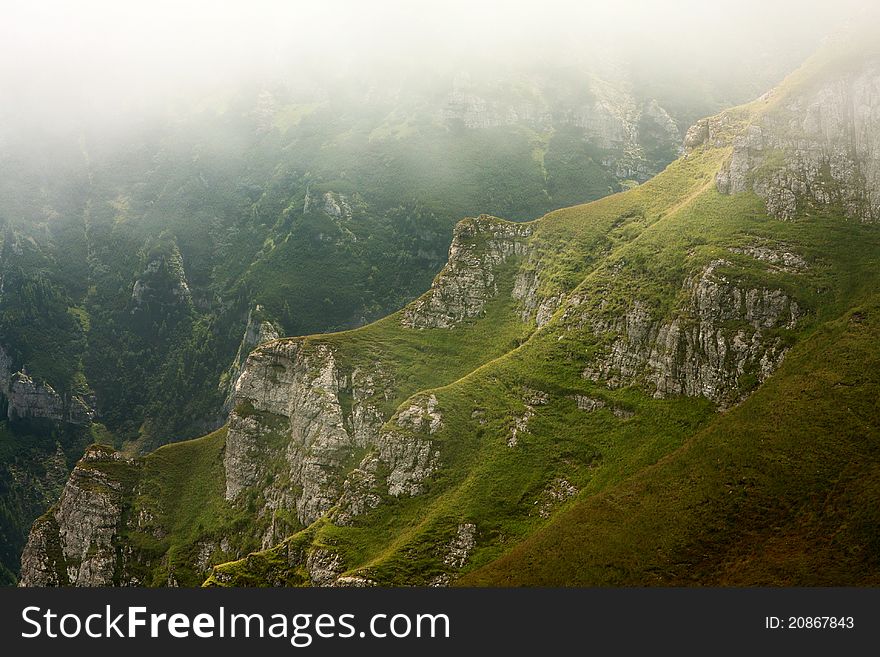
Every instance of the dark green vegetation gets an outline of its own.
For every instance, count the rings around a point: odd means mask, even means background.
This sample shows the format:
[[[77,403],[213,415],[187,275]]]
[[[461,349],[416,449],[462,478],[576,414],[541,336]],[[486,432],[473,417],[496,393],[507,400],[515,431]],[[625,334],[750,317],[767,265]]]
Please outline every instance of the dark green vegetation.
[[[620,98],[601,85],[558,98],[559,88],[502,89],[519,101],[550,105],[550,121],[508,121],[496,105],[458,91],[432,112],[382,99],[351,113],[363,90],[347,88],[307,102],[282,89],[227,100],[224,109],[203,109],[174,123],[146,126],[137,142],[83,137],[72,149],[6,180],[0,325],[10,363],[67,394],[96,399],[101,424],[68,432],[49,427],[18,443],[28,426],[7,424],[8,461],[39,472],[49,496],[83,442],[93,437],[132,453],[171,443],[139,458],[85,458],[72,479],[81,492],[97,481],[108,518],[121,508],[110,546],[52,557],[75,565],[109,548],[112,557],[90,573],[120,584],[302,585],[336,581],[386,584],[505,583],[869,583],[877,571],[876,513],[852,502],[870,491],[877,473],[872,416],[877,384],[849,356],[868,350],[875,308],[877,227],[844,222],[842,206],[802,204],[794,221],[773,219],[753,192],[722,196],[715,183],[737,137],[811,83],[792,77],[773,98],[729,111],[716,134],[640,186],[676,154],[680,125],[646,98],[626,99],[600,118],[611,121],[640,107],[636,142],[623,142],[614,129],[553,111],[554,103],[606,109]],[[240,394],[229,425],[197,440],[182,440],[222,425],[228,366],[236,353],[248,311],[256,304],[289,334],[308,334],[259,349],[251,367],[267,365],[258,389],[278,388],[259,401]],[[436,300],[430,292],[400,312],[372,322],[424,290],[443,259],[453,221],[477,209],[516,220],[539,216],[553,207],[605,196],[596,202],[551,212],[536,222],[513,224],[485,215],[462,222],[454,259],[477,255],[477,264],[444,270],[433,289],[450,280],[439,323],[416,329],[407,322]],[[359,445],[329,449],[316,469],[301,474],[296,432],[317,424],[316,442],[338,440],[337,427],[352,435],[366,396],[384,424]],[[10,487],[1,522],[12,528],[41,509]],[[297,395],[303,418],[264,409],[276,394]],[[787,160],[770,152],[749,181],[771,177]],[[337,502],[305,516],[294,501],[326,494]],[[758,258],[760,249],[795,253],[792,267]],[[55,507],[38,522],[46,536],[60,535]],[[699,392],[663,387],[693,375]],[[457,309],[490,297],[476,312],[455,320]],[[436,414],[436,424],[412,423],[413,411]],[[429,466],[407,455],[413,447],[434,455]],[[349,515],[341,489],[364,503]],[[322,426],[325,415],[339,406],[339,427]],[[663,351],[679,338],[689,351]],[[23,188],[42,191],[22,205]],[[819,578],[824,559],[840,561]],[[228,493],[240,473],[242,493]]]
[[[345,329],[366,323],[395,310],[426,288],[444,261],[452,225],[463,216],[483,211],[515,219],[533,218],[551,209],[600,197],[650,177],[677,156],[682,131],[691,117],[718,108],[728,97],[689,99],[674,118],[649,110],[649,96],[624,94],[580,71],[550,82],[532,74],[514,80],[471,83],[457,96],[449,91],[460,83],[444,78],[430,88],[409,81],[406,93],[372,97],[369,82],[346,86],[331,82],[317,92],[302,93],[279,84],[263,90],[248,89],[132,125],[84,126],[68,135],[32,128],[0,134],[0,281],[0,346],[10,357],[10,373],[24,368],[35,381],[49,383],[62,397],[77,395],[96,407],[102,439],[133,452],[200,435],[222,424],[229,382],[224,375],[238,348],[248,311],[261,303],[265,316],[291,335]],[[507,107],[534,107],[542,119],[509,121]],[[632,143],[620,140],[635,108],[644,110]],[[20,538],[33,516],[29,511],[7,526],[2,530]],[[67,434],[58,426],[47,430],[47,459],[57,446],[48,436]],[[576,112],[597,117],[597,126],[578,126]],[[80,450],[80,442],[60,441],[62,450]],[[17,537],[9,548],[10,556],[21,547]],[[15,571],[16,560],[10,557],[5,566]]]
[[[333,523],[334,511],[298,531],[295,518],[287,520],[292,536],[268,549],[214,568],[209,585],[300,585],[315,581],[309,555],[331,553],[344,563],[343,576],[383,584],[431,584],[463,573],[458,583],[474,585],[708,584],[747,585],[877,585],[880,568],[879,515],[873,504],[880,470],[876,341],[880,325],[877,271],[880,236],[875,226],[845,221],[836,206],[807,206],[795,220],[785,222],[768,216],[761,200],[749,192],[725,197],[715,190],[715,174],[731,149],[705,144],[639,189],[551,214],[536,223],[528,244],[538,253],[541,296],[568,295],[547,326],[523,325],[515,332],[517,307],[497,302],[477,320],[454,329],[406,330],[397,314],[357,331],[306,339],[332,348],[342,370],[380,359],[393,370],[390,404],[400,410],[430,394],[436,397],[443,424],[428,440],[441,456],[441,465],[416,496],[384,496],[380,505],[341,527]],[[769,328],[768,335],[790,349],[779,370],[760,386],[758,370],[744,370],[733,393],[748,398],[722,414],[708,399],[679,396],[654,397],[651,379],[614,388],[590,381],[581,374],[612,345],[613,336],[594,328],[625,314],[637,301],[653,321],[695,322],[687,284],[713,265],[725,283],[742,290],[775,290],[798,303],[799,321]],[[744,251],[757,244],[783,245],[804,259],[797,269],[773,266]],[[778,104],[778,100],[730,112],[729,138]],[[462,567],[448,557],[464,527],[473,527],[474,544]],[[506,300],[514,274],[536,264],[517,259],[501,277],[497,299]],[[587,413],[575,403],[578,394],[605,404]],[[286,439],[284,424],[265,435],[266,445]],[[242,528],[232,531],[223,519],[211,530],[241,537]],[[266,521],[252,518],[247,532],[259,535]],[[154,560],[155,582],[166,577],[165,566]],[[256,511],[262,502],[258,487],[247,503]],[[721,330],[738,330],[737,320],[723,320]],[[798,93],[799,84],[788,84],[777,94]],[[498,332],[495,340],[483,338],[486,325]],[[247,513],[241,501],[227,507]],[[385,428],[400,431],[394,417]],[[518,435],[511,431],[528,414]],[[221,489],[222,471],[212,485]]]
[[[35,518],[57,500],[71,469],[82,454],[84,447],[100,437],[82,429],[68,426],[62,429],[47,421],[21,422],[13,433],[4,422],[0,426],[0,510],[0,583],[15,583],[21,549],[26,540],[29,527],[22,524],[22,519]]]

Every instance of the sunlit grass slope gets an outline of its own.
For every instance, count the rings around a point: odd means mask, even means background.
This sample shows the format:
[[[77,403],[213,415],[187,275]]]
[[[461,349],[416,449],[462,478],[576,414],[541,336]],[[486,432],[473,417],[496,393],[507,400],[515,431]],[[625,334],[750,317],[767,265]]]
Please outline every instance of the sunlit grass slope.
[[[664,459],[596,495],[584,496],[544,528],[500,558],[462,578],[464,585],[568,586],[587,585],[835,585],[880,585],[880,510],[874,502],[880,490],[880,356],[876,347],[880,329],[880,296],[871,295],[851,311],[824,325],[791,352],[779,372],[740,406],[714,420]]]
[[[451,329],[406,329],[399,312],[358,330],[294,339],[332,347],[338,368],[346,371],[378,362],[390,376],[384,411],[390,417],[426,392],[435,395],[443,426],[429,437],[441,463],[417,496],[382,496],[382,504],[341,527],[324,517],[305,528],[284,517],[292,535],[275,546],[260,550],[266,522],[252,500],[231,504],[224,499],[224,430],[198,440],[169,445],[127,466],[136,482],[128,507],[132,518],[150,517],[150,533],[129,522],[121,541],[132,550],[138,580],[146,584],[200,584],[220,553],[203,553],[206,545],[225,545],[222,552],[249,556],[214,566],[207,585],[307,585],[311,580],[303,556],[321,547],[339,556],[347,574],[382,585],[422,585],[452,582],[467,585],[760,584],[876,584],[880,553],[877,510],[864,501],[877,497],[880,474],[877,445],[878,361],[880,234],[874,226],[846,222],[833,204],[786,222],[768,216],[763,201],[751,193],[721,195],[714,178],[731,151],[730,141],[746,124],[803,84],[796,76],[775,95],[727,113],[726,133],[682,157],[645,185],[598,201],[550,213],[532,224],[528,258],[510,258],[497,272],[498,292],[480,317]],[[657,396],[646,379],[611,388],[583,373],[614,345],[615,331],[596,329],[626,317],[636,302],[651,322],[698,323],[691,301],[692,282],[709,268],[739,290],[775,291],[798,304],[798,321],[765,329],[788,353],[780,369],[761,385],[752,371],[736,379],[739,403],[723,409],[705,397]],[[538,296],[562,299],[551,321],[540,328],[523,318],[512,292],[518,273],[537,267]],[[805,265],[794,269],[770,265],[749,253],[754,244],[772,244],[796,253]],[[448,555],[465,527],[473,542],[459,563]],[[578,398],[602,402],[589,413],[579,406]],[[719,325],[735,332],[743,322],[733,318]],[[283,426],[265,440],[286,440]],[[351,470],[364,455],[352,453]],[[465,221],[500,222],[485,216]]]
[[[712,183],[725,147],[690,154],[641,189],[550,215],[540,221],[534,240],[557,252],[551,281],[582,299],[602,301],[605,313],[621,311],[636,298],[647,304],[653,316],[664,318],[682,302],[682,281],[713,260],[725,259],[725,274],[748,286],[782,289],[803,307],[806,319],[782,336],[793,348],[782,370],[744,404],[722,415],[705,398],[654,398],[637,386],[613,391],[584,379],[580,374],[601,343],[601,337],[567,331],[560,320],[569,306],[564,304],[553,321],[522,344],[448,385],[432,388],[444,416],[444,428],[434,439],[441,447],[443,467],[424,495],[387,502],[349,528],[320,522],[276,548],[218,568],[211,582],[299,584],[306,576],[300,567],[289,568],[288,554],[303,545],[322,545],[344,554],[351,573],[385,584],[431,583],[448,571],[436,547],[453,541],[457,527],[471,522],[479,533],[462,584],[747,583],[858,582],[862,576],[854,564],[877,558],[870,511],[841,503],[875,481],[870,430],[862,425],[858,452],[850,442],[860,425],[842,400],[823,392],[830,379],[846,377],[846,367],[870,362],[854,354],[871,347],[870,323],[858,324],[862,343],[835,342],[832,335],[847,323],[848,312],[876,287],[878,236],[874,227],[843,223],[834,210],[786,223],[767,217],[761,201],[750,194],[721,196]],[[837,546],[860,554],[832,570],[809,569],[832,555],[797,543],[796,532],[815,542],[827,526],[819,503],[833,490],[840,499],[841,526],[848,527]],[[791,245],[810,265],[798,274],[774,269],[733,250],[758,240]],[[748,570],[761,560],[752,553],[737,556],[743,566],[727,565],[721,549],[763,552],[762,537],[799,555],[779,553],[761,576]],[[535,408],[528,429],[512,449],[508,442],[514,418],[524,413],[523,390],[545,392],[550,402]],[[586,267],[568,247],[593,230],[605,230],[601,261]],[[573,398],[579,394],[605,400],[606,408],[589,414],[579,411]],[[558,502],[553,485],[563,480],[580,491],[575,499]],[[876,389],[871,382],[858,389],[862,404],[876,403]],[[859,474],[851,489],[835,487],[837,480]],[[792,388],[791,377],[810,384],[812,393]],[[725,447],[698,449],[713,437]]]
[[[392,368],[395,387],[389,391],[388,414],[411,395],[460,381],[475,388],[463,393],[454,385],[447,394],[486,398],[486,423],[477,434],[467,425],[470,409],[458,419],[451,405],[447,414],[449,430],[439,437],[445,467],[423,496],[398,501],[391,499],[352,528],[340,529],[328,523],[308,531],[317,541],[332,540],[346,546],[353,563],[369,563],[426,528],[425,522],[445,523],[441,510],[472,494],[470,488],[497,466],[510,472],[509,490],[495,504],[500,508],[508,504],[509,495],[518,498],[544,481],[554,461],[571,449],[571,471],[585,463],[589,474],[598,455],[597,446],[582,439],[571,405],[561,402],[557,418],[535,421],[569,426],[567,442],[549,446],[523,460],[515,454],[495,454],[476,471],[470,465],[482,459],[494,430],[505,430],[507,402],[495,383],[478,374],[483,366],[511,368],[511,376],[519,377],[518,368],[531,367],[505,355],[517,352],[534,331],[534,324],[524,324],[510,292],[517,267],[528,266],[519,260],[506,264],[499,276],[499,294],[479,319],[454,329],[413,330],[402,327],[398,313],[361,329],[341,333],[298,338],[333,345],[340,365],[349,368],[378,359]],[[141,460],[143,467],[137,467],[138,486],[130,502],[133,517],[146,513],[158,529],[147,534],[128,522],[123,541],[137,549],[139,557],[130,561],[141,582],[158,586],[172,578],[180,584],[201,583],[194,564],[202,544],[225,539],[230,551],[246,552],[259,547],[252,509],[225,502],[222,456],[224,434],[222,430],[205,438],[168,445]],[[542,263],[542,294],[563,294],[571,291],[614,254],[708,186],[724,151],[709,151],[675,164],[668,172],[641,187],[591,204],[557,211],[538,221],[531,242]],[[649,461],[681,441],[683,428],[694,426],[711,408],[705,401],[684,400],[680,413],[658,428],[657,444],[609,449],[602,459],[611,462],[611,453],[636,455],[645,450]],[[596,417],[635,444],[640,443],[640,419],[619,428],[610,411]],[[555,373],[561,387],[583,388],[574,362],[566,372]],[[542,524],[537,518],[519,518],[515,512],[513,538]],[[552,361],[546,369],[552,372],[559,368]],[[410,559],[409,570],[419,567]]]

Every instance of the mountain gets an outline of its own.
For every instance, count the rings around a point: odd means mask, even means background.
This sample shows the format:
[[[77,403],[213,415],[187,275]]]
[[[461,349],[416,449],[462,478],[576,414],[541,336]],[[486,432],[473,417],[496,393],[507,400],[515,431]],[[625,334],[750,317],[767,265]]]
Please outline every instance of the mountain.
[[[524,218],[563,204],[599,197],[649,178],[678,154],[681,128],[654,100],[635,96],[624,79],[608,82],[586,73],[564,85],[518,74],[505,80],[460,76],[427,88],[402,81],[394,95],[376,95],[369,81],[346,86],[332,79],[303,90],[278,83],[251,87],[129,125],[85,125],[69,133],[50,134],[48,128],[0,129],[0,226],[0,401],[5,422],[0,430],[0,530],[2,581],[13,581],[29,525],[60,495],[62,483],[89,442],[102,441],[135,453],[203,434],[224,424],[235,380],[250,349],[271,336],[351,328],[391,312],[419,294],[441,268],[454,221],[477,206]]]
[[[440,70],[408,69],[393,76],[300,74],[227,85],[217,94],[180,100],[161,112],[77,117],[16,117],[11,103],[0,108],[0,418],[0,531],[0,582],[14,583],[29,527],[60,495],[67,476],[92,441],[111,445],[130,456],[221,428],[232,408],[233,389],[249,352],[260,343],[278,336],[351,329],[395,311],[424,291],[444,263],[455,221],[478,210],[520,220],[644,183],[679,155],[684,131],[693,118],[743,100],[787,69],[788,59],[776,58],[758,68],[729,63],[695,75],[688,64],[646,76],[645,69],[604,51],[559,69],[531,63],[481,64],[468,55]]]
[[[533,222],[514,223],[483,214],[457,223],[446,265],[423,296],[383,319],[353,331],[272,339],[251,352],[237,376],[228,422],[214,433],[134,457],[94,444],[74,469],[57,504],[35,522],[22,558],[22,585],[233,585],[660,584],[877,585],[880,559],[878,511],[863,501],[877,496],[878,468],[877,268],[880,173],[880,55],[873,40],[830,44],[772,92],[753,102],[700,121],[686,133],[686,153],[645,184],[588,204],[552,212]]]

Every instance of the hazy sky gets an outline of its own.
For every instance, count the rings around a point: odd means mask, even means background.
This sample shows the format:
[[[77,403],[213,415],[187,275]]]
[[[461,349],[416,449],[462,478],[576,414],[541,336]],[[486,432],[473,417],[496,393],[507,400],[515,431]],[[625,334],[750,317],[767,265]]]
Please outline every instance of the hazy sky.
[[[605,2],[538,0],[526,3],[507,0],[312,0],[308,2],[293,0],[0,0],[0,100],[7,115],[18,112],[57,113],[77,108],[148,107],[183,91],[198,93],[246,79],[281,75],[289,79],[326,70],[344,76],[369,66],[379,71],[405,66],[441,66],[454,58],[507,60],[522,57],[570,62],[608,48],[682,59],[723,54],[735,62],[735,49],[751,43],[756,47],[802,47],[803,41],[852,15],[856,7],[872,4],[863,0],[740,0],[724,3],[707,0],[614,0]]]

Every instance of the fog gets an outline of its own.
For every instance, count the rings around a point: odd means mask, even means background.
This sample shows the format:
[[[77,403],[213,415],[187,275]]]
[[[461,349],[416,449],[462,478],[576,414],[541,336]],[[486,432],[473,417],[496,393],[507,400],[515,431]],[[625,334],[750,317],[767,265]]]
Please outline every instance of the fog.
[[[400,0],[314,0],[310,2],[271,0],[212,1],[208,0],[33,0],[29,2],[3,2],[0,23],[0,109],[7,127],[19,120],[62,126],[87,120],[128,119],[167,108],[169,104],[229,90],[243,83],[259,84],[277,81],[290,84],[369,79],[390,84],[408,74],[428,79],[439,71],[482,65],[486,70],[527,64],[552,72],[554,66],[585,66],[603,75],[623,62],[642,75],[672,74],[687,77],[761,76],[763,66],[790,70],[817,46],[822,38],[848,23],[877,19],[865,0],[809,1],[742,0],[737,2],[620,0],[599,2],[545,0],[537,2],[434,0],[419,2]]]

